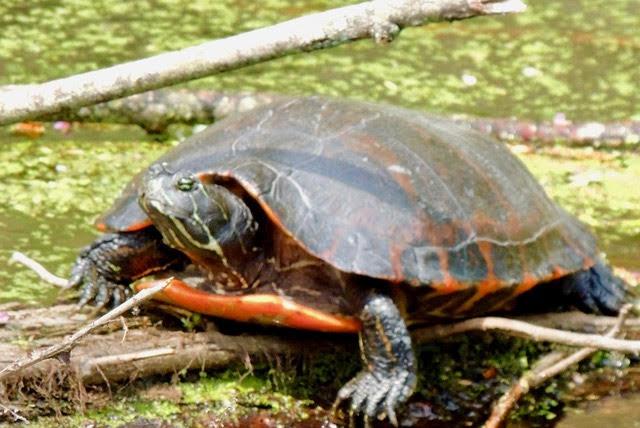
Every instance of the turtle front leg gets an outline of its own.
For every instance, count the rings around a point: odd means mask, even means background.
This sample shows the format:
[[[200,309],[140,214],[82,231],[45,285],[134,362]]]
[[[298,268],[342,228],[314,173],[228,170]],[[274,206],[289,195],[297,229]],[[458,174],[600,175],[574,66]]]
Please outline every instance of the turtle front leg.
[[[365,299],[360,318],[363,326],[359,336],[360,347],[364,368],[359,374],[340,389],[333,410],[343,401],[350,399],[350,415],[361,414],[367,427],[371,425],[371,418],[387,416],[392,425],[397,426],[395,407],[407,400],[414,390],[417,381],[415,362],[411,341],[406,325],[392,299],[385,295],[373,292]]]
[[[82,306],[92,301],[99,307],[106,306],[109,302],[114,308],[129,297],[132,293],[128,285],[135,280],[151,273],[163,270],[183,259],[182,254],[163,244],[159,232],[152,228],[148,228],[140,231],[113,233],[103,235],[81,251],[73,267],[69,280],[69,286],[83,286],[78,305]]]

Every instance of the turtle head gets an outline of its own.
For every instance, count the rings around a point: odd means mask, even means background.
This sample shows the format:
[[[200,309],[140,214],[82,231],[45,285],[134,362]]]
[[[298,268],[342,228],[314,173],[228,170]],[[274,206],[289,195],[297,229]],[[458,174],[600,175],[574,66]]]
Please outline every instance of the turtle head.
[[[247,252],[257,229],[257,225],[254,220],[250,210],[241,199],[224,186],[204,180],[189,172],[172,172],[166,164],[156,164],[149,168],[141,186],[139,198],[140,204],[162,235],[164,240],[168,245],[200,259],[221,259],[225,264],[229,253],[238,251]]]

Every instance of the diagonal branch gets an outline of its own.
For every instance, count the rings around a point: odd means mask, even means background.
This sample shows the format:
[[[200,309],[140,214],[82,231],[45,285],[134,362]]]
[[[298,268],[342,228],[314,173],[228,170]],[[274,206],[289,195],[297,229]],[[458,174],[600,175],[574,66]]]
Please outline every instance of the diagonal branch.
[[[0,125],[7,124],[47,114],[53,114],[89,105],[242,67],[298,52],[305,52],[334,46],[351,41],[370,37],[379,42],[390,42],[402,28],[435,21],[467,19],[474,16],[521,12],[527,8],[521,0],[374,0],[301,17],[270,26],[176,51],[99,70],[35,85],[26,85],[3,89],[0,93]]]

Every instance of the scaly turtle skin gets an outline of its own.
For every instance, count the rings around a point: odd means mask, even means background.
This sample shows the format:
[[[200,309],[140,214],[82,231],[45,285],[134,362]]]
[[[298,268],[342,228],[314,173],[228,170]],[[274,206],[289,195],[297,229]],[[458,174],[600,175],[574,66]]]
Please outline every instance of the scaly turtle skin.
[[[135,177],[98,226],[108,233],[82,252],[72,272],[71,282],[84,286],[80,303],[116,304],[126,297],[126,284],[151,273],[186,266],[199,271],[205,292],[176,279],[161,298],[210,315],[322,331],[359,333],[364,370],[338,392],[338,402],[350,399],[352,412],[364,415],[366,422],[384,414],[396,425],[395,408],[409,397],[416,383],[415,362],[407,325],[441,318],[464,317],[512,308],[516,297],[540,284],[558,291],[554,303],[563,299],[589,312],[616,313],[624,299],[624,285],[601,260],[593,236],[575,219],[551,201],[523,165],[502,144],[445,120],[394,107],[316,98],[306,98],[274,104],[225,120],[190,138]]]

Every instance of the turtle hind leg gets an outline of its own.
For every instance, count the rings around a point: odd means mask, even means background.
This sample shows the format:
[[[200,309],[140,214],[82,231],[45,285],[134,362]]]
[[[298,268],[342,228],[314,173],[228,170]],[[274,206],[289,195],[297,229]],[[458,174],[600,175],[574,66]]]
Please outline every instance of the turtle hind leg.
[[[595,265],[588,269],[582,270],[564,279],[562,286],[563,293],[568,300],[572,304],[582,311],[592,313],[600,313],[608,315],[616,315],[629,296],[629,292],[624,281],[618,277],[614,275],[610,267],[599,261]]]
[[[408,330],[397,308],[390,297],[373,292],[365,300],[360,317],[363,325],[360,335],[360,347],[364,368],[358,375],[340,389],[334,407],[334,411],[342,401],[350,400],[350,415],[362,415],[366,426],[370,426],[372,419],[386,415],[391,423],[397,427],[395,411],[396,406],[404,402],[412,393],[416,384],[415,360]]]

